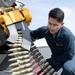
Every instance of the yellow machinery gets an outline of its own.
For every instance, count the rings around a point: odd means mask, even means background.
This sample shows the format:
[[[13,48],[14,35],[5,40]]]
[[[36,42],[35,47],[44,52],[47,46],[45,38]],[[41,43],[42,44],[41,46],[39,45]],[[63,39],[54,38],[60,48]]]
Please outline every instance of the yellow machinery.
[[[2,5],[5,6],[4,8],[3,6],[0,10],[0,22],[1,32],[2,30],[0,40],[1,40],[0,43],[1,41],[0,46],[1,46],[0,51],[0,75],[4,73],[6,74],[7,72],[4,71],[10,71],[10,73],[8,74],[15,75],[33,75],[33,71],[31,66],[29,53],[28,50],[30,50],[31,45],[31,41],[29,33],[28,33],[29,31],[27,26],[29,26],[32,19],[32,16],[28,8],[22,8],[18,7],[17,9],[17,5],[16,1],[14,5],[14,2],[12,3],[13,5],[5,7],[7,6],[6,5]],[[2,0],[0,1],[4,2]],[[10,2],[8,0],[6,1]]]
[[[46,73],[46,75],[57,75],[57,74],[50,64],[47,62],[46,61],[41,54],[37,48],[34,44],[34,43],[31,42],[31,39],[28,27],[29,26],[32,19],[32,16],[28,8],[23,8],[22,5],[25,5],[21,2],[19,2],[15,0],[6,0],[6,3],[5,0],[0,0],[1,6],[2,6],[0,10],[0,27],[1,31],[0,33],[2,33],[0,39],[1,39],[0,44],[1,48],[0,46],[0,75],[35,75],[34,72],[34,71],[37,67],[43,70],[44,73]],[[17,3],[21,3],[22,4],[21,6]]]

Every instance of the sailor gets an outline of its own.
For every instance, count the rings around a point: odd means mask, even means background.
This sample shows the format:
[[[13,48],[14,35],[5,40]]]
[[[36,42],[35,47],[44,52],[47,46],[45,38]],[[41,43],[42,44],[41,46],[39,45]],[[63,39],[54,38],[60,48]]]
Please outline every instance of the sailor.
[[[62,75],[75,75],[75,57],[74,53],[75,49],[74,45],[75,47],[74,42],[75,38],[73,34],[67,27],[63,26],[64,24],[63,19],[64,21],[64,12],[59,8],[55,8],[51,10],[50,11],[48,15],[48,25],[40,27],[40,28],[34,30],[30,30],[30,34],[32,38],[33,42],[34,41],[37,39],[45,38],[47,43],[50,48],[52,53],[51,58],[47,59],[47,63],[48,61],[50,65],[52,65],[53,68],[57,71],[61,68],[63,68],[63,70],[61,74]],[[40,71],[38,74],[39,75]]]

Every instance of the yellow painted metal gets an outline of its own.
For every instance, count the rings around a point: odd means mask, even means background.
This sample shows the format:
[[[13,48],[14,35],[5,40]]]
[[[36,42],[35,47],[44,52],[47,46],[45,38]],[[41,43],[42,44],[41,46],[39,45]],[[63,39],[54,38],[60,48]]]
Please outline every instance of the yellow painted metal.
[[[11,8],[7,9],[3,10],[5,9],[1,10],[0,11],[0,25],[5,29],[3,30],[7,33],[5,34],[8,34],[8,31],[6,27],[7,26],[11,25],[18,22],[22,21],[26,20],[25,21],[27,25],[28,26],[29,26],[32,19],[32,17],[31,13],[28,8],[22,8],[22,10],[15,9]],[[6,11],[7,11],[7,12],[6,13]]]
[[[5,11],[5,13],[1,15],[1,20],[7,25],[9,25],[13,23],[11,19],[7,13]]]
[[[28,8],[23,8],[22,10],[23,16],[24,14],[26,24],[29,26],[32,19],[32,17],[31,13]]]
[[[4,22],[1,17],[0,15],[0,24],[4,29],[4,31],[8,36],[9,32]]]
[[[19,10],[11,8],[8,9],[7,7],[6,9],[0,10],[0,12],[4,13],[0,15],[2,19],[6,25],[10,25],[17,22],[25,20],[26,24],[29,26],[32,19],[32,17],[31,13],[28,8],[22,8],[22,10]],[[7,11],[9,12],[6,12]]]
[[[19,10],[13,10],[15,11],[8,12],[8,14],[14,24],[16,22],[23,21],[25,19],[22,15]]]
[[[0,25],[4,28],[4,33],[5,31],[6,35],[9,35],[9,30],[8,32],[7,28],[5,24]]]
[[[6,13],[6,12],[2,15],[1,16],[2,19],[6,25],[8,25],[21,21],[25,19],[22,15],[19,10],[14,10],[16,11],[11,11]]]

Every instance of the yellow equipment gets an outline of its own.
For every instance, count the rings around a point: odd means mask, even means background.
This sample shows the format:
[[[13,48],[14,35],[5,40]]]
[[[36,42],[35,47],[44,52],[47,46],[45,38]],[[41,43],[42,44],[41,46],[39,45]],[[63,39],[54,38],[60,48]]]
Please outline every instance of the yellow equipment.
[[[0,34],[2,34],[0,37],[0,41],[1,39],[0,44],[1,42],[0,47],[0,71],[3,71],[8,69],[12,71],[10,71],[11,73],[11,75],[24,75],[22,74],[26,75],[24,74],[29,75],[33,75],[33,71],[31,66],[29,53],[28,49],[29,50],[31,46],[31,41],[29,33],[28,33],[29,31],[27,26],[29,26],[32,19],[32,16],[28,8],[17,9],[12,5],[13,6],[5,7],[0,9]],[[11,46],[9,45],[12,44]],[[1,75],[1,72],[0,74]]]
[[[2,73],[5,73],[4,69],[5,70],[10,70],[11,73],[8,74],[7,72],[7,75],[34,75],[34,69],[38,67],[42,69],[44,73],[46,73],[48,75],[57,75],[57,74],[50,64],[47,62],[46,61],[41,54],[34,44],[34,43],[31,42],[30,31],[29,33],[28,25],[29,27],[31,20],[32,22],[32,17],[31,13],[28,8],[23,8],[19,5],[15,3],[18,3],[14,1],[16,0],[6,0],[6,3],[5,0],[0,0],[1,5],[2,3],[2,8],[0,10],[0,71],[3,71],[1,72],[0,73],[0,75],[5,75]],[[35,65],[34,66],[34,67],[31,66]]]

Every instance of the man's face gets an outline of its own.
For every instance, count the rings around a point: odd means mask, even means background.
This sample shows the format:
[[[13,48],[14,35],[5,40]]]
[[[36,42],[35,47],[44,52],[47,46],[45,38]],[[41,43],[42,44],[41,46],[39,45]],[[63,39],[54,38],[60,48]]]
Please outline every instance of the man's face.
[[[48,20],[48,24],[49,30],[52,35],[56,34],[63,25],[64,23],[63,22],[59,23],[56,19],[50,17]]]

